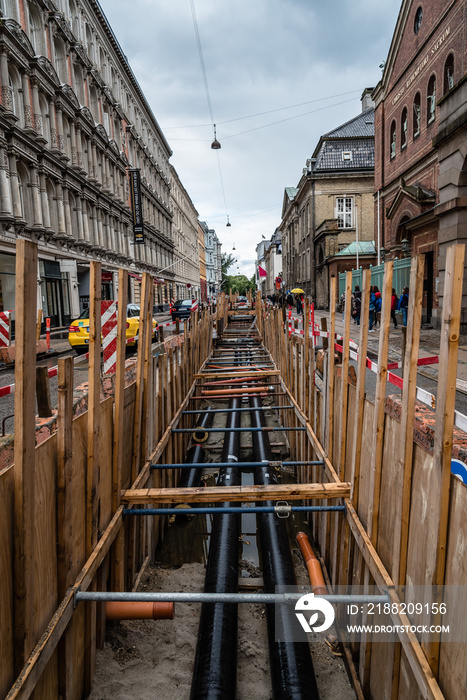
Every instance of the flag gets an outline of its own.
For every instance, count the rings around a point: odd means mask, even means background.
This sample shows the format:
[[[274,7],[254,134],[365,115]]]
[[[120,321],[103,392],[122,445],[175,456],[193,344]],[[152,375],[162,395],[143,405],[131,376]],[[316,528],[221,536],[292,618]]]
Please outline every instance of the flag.
[[[268,276],[267,275],[267,273],[265,269],[259,265],[258,266],[258,270],[259,276],[260,278]]]

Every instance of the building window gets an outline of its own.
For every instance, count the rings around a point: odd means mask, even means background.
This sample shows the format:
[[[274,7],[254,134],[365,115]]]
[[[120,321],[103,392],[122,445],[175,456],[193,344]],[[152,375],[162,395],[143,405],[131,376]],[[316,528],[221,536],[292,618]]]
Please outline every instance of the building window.
[[[396,152],[396,123],[394,120],[391,125],[390,136],[390,158],[391,160],[395,158]]]
[[[418,8],[415,15],[414,24],[414,30],[415,34],[418,34],[421,26],[423,13],[422,8],[423,7],[418,7]]]
[[[407,147],[407,142],[408,122],[407,109],[408,108],[404,107],[401,117],[401,150]]]
[[[342,154],[342,159],[345,161],[351,161],[352,159],[352,152],[350,151],[343,151]]]
[[[444,67],[444,85],[443,94],[445,94],[450,90],[451,90],[454,85],[454,58],[453,54],[449,54]]]
[[[421,99],[420,94],[421,93],[417,92],[414,99],[413,108],[413,137],[414,139],[419,136],[421,127]]]
[[[427,97],[427,125],[431,124],[435,120],[436,96],[436,79],[433,74],[430,79],[428,84]]]
[[[338,220],[338,224],[339,228],[352,228],[353,224],[353,197],[338,197],[336,200],[336,219]]]

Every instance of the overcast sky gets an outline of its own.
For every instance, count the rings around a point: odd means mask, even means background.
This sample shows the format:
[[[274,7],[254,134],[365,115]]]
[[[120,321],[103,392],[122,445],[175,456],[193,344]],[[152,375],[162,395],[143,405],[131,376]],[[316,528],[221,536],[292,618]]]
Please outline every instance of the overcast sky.
[[[365,87],[373,87],[381,77],[380,64],[386,59],[400,6],[399,0],[194,0],[217,136],[222,145],[221,151],[211,150],[213,132],[196,42],[190,0],[100,0],[100,4],[173,151],[171,162],[177,171],[199,214],[217,233],[223,245],[223,252],[231,253],[234,242],[240,272],[250,276],[254,273],[255,246],[264,236],[269,239],[280,222],[284,188],[297,185],[307,158],[311,157],[320,136],[361,112],[360,96]],[[227,213],[233,226],[226,229]],[[219,164],[225,193],[225,204],[221,183]]]

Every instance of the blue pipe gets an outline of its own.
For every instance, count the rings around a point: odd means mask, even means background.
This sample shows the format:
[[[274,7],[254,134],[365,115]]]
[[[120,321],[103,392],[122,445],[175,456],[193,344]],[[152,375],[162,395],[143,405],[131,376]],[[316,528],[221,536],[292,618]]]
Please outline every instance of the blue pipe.
[[[250,512],[255,513],[277,513],[275,507],[271,506],[256,506],[250,507],[230,506],[219,508],[213,507],[173,508],[135,509],[124,509],[124,515],[192,515],[205,514],[222,515],[228,513],[236,513],[245,514]],[[291,512],[305,512],[346,511],[346,506],[291,506]]]

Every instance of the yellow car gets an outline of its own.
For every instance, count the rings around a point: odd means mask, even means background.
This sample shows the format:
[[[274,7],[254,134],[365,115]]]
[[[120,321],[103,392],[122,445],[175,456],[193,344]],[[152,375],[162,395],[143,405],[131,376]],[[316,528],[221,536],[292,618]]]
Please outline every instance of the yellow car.
[[[88,352],[89,348],[89,310],[85,309],[77,319],[70,324],[68,338],[71,347],[79,354],[84,354]],[[127,304],[127,317],[126,330],[127,346],[132,347],[136,346],[140,320],[140,307],[134,304]],[[158,326],[157,322],[154,318],[152,322],[153,330],[153,340],[158,341]]]

